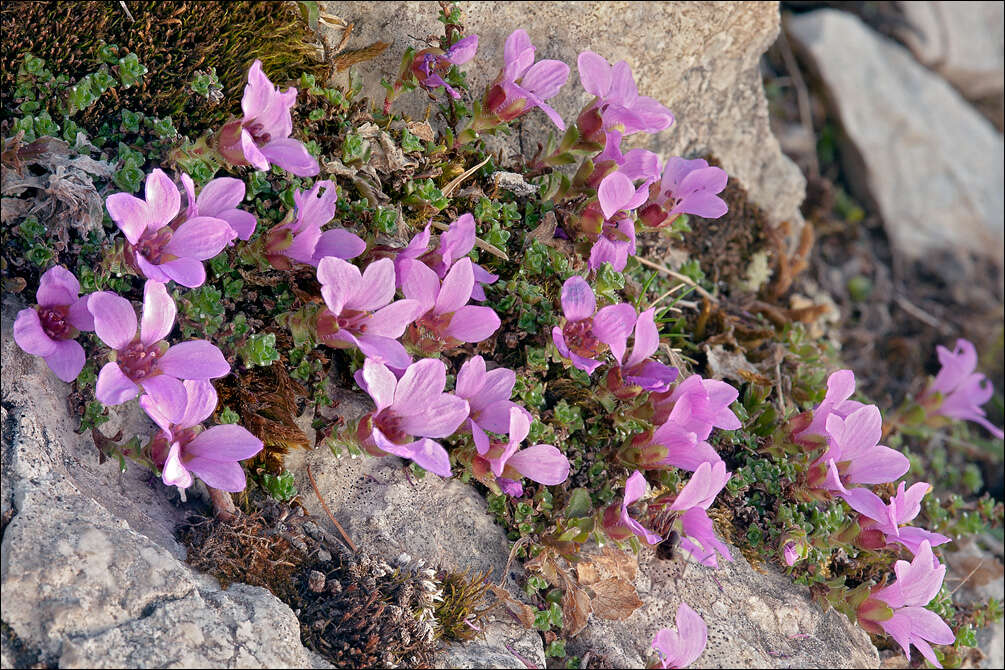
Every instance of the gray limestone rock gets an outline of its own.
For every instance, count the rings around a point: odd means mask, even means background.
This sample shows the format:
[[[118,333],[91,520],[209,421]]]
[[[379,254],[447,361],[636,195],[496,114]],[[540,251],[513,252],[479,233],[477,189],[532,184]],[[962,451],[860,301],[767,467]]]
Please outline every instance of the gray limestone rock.
[[[967,269],[966,254],[977,253],[1000,263],[1005,255],[1005,196],[1001,187],[1005,176],[1003,137],[940,77],[918,64],[906,49],[877,34],[851,14],[835,10],[821,10],[791,18],[791,36],[811,62],[827,90],[851,149],[844,153],[858,196],[876,202],[896,253],[907,259],[927,262],[930,269],[943,275],[960,267]],[[947,256],[957,258],[956,264],[944,262]]]
[[[724,168],[743,183],[752,197],[776,223],[787,219],[798,226],[805,182],[797,167],[783,155],[768,125],[768,110],[758,69],[759,58],[779,33],[779,14],[776,2],[664,3],[612,2],[486,2],[462,4],[466,32],[479,34],[478,56],[465,67],[474,94],[479,96],[501,68],[505,38],[515,29],[525,28],[536,48],[537,59],[561,59],[572,67],[568,83],[550,103],[569,124],[591,98],[579,84],[576,63],[579,52],[590,49],[613,62],[624,59],[631,66],[641,93],[657,99],[673,112],[677,122],[654,138],[635,138],[662,156],[681,155],[692,157],[711,152],[721,160]],[[425,48],[424,38],[443,34],[437,18],[438,6],[430,2],[322,2],[324,9],[354,27],[346,48],[361,48],[381,39],[391,44],[378,59],[357,66],[363,76],[365,93],[379,102],[385,96],[380,79],[395,80],[403,51],[408,47]],[[537,142],[542,142],[552,125],[541,111],[532,111],[514,135],[510,148],[533,154]],[[421,120],[430,101],[421,91],[399,98],[400,109]],[[328,26],[327,40],[338,44],[344,30]]]

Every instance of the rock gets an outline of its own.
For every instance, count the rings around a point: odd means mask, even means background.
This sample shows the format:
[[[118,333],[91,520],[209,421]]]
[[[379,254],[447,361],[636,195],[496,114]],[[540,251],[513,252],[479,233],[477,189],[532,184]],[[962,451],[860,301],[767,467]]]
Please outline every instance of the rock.
[[[434,658],[432,667],[464,669],[493,668],[507,668],[523,670],[527,668],[545,668],[546,659],[539,631],[526,629],[519,625],[499,619],[492,619],[484,628],[484,635],[465,643],[447,644]]]
[[[183,512],[171,505],[165,487],[136,465],[120,476],[116,463],[99,464],[91,438],[73,433],[76,423],[65,410],[69,386],[57,380],[41,359],[24,354],[13,341],[11,327],[17,306],[5,301],[2,312],[3,404],[2,474],[4,514],[14,514],[4,531],[0,556],[4,624],[41,663],[66,667],[145,667],[171,665],[179,667],[315,667],[326,664],[299,643],[299,623],[290,609],[264,589],[237,584],[223,591],[214,579],[193,572],[181,560],[185,551],[173,539],[173,529]],[[4,633],[3,659],[18,658]]]
[[[956,604],[982,606],[991,598],[1002,600],[1005,593],[1005,569],[1002,562],[1005,552],[1000,542],[988,534],[980,537],[965,537],[948,546],[958,547],[956,551],[945,551],[944,557],[947,568],[946,581]],[[977,631],[978,648],[986,655],[977,667],[986,668],[1005,667],[1005,624],[1000,620]]]
[[[579,85],[575,59],[582,50],[592,50],[613,62],[623,59],[631,65],[641,92],[664,103],[677,117],[674,125],[654,138],[638,138],[641,144],[665,156],[715,154],[725,170],[742,181],[754,201],[767,211],[773,222],[792,221],[796,230],[802,220],[797,208],[803,199],[805,182],[797,167],[783,155],[768,125],[768,111],[758,68],[759,58],[779,33],[779,18],[777,2],[668,3],[590,2],[576,3],[488,2],[463,4],[463,21],[467,32],[480,35],[477,59],[465,66],[473,94],[479,96],[501,68],[504,40],[514,29],[525,28],[537,49],[538,59],[561,59],[572,67],[569,82],[550,102],[568,123],[591,98]],[[346,49],[361,48],[379,40],[392,43],[376,60],[356,66],[363,73],[364,93],[379,103],[385,97],[380,78],[396,79],[402,54],[408,46],[424,49],[424,37],[442,35],[435,2],[322,2],[325,11],[354,25]],[[553,126],[540,111],[532,111],[514,134],[511,146],[531,155]],[[400,97],[395,106],[414,118],[422,118],[431,102],[421,91]],[[344,31],[327,26],[327,40],[337,45]]]
[[[899,31],[899,35],[921,63],[939,73],[966,97],[973,100],[1002,95],[1005,84],[1005,6],[997,2],[949,2],[928,0],[923,2],[902,2],[898,3],[909,26]]]
[[[966,256],[972,252],[1000,263],[1005,255],[1005,199],[1001,186],[1005,177],[1003,137],[944,81],[918,64],[906,49],[874,33],[856,17],[838,10],[821,10],[791,18],[790,34],[826,86],[851,150],[842,152],[858,198],[876,203],[896,254],[906,259],[926,262],[929,269],[949,280],[960,281],[970,271]]]
[[[773,566],[752,567],[737,550],[732,549],[734,562],[720,562],[719,569],[708,568],[680,557],[667,561],[656,558],[654,552],[645,548],[639,558],[639,569],[635,584],[644,605],[621,623],[591,617],[589,624],[567,647],[580,656],[591,650],[599,667],[642,668],[651,652],[650,643],[659,629],[674,626],[676,610],[683,599],[703,617],[708,627],[708,643],[705,651],[691,667],[792,667],[797,668],[878,667],[879,657],[866,632],[832,609],[825,612],[812,601],[806,588],[796,586]]]

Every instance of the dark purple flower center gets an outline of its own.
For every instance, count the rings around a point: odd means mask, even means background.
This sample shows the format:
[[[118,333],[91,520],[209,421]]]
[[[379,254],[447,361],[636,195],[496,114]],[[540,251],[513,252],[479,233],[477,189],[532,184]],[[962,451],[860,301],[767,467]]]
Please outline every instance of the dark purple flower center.
[[[125,349],[118,352],[117,360],[123,372],[131,381],[138,382],[159,372],[156,368],[156,360],[162,356],[161,348],[156,345],[147,346],[137,339],[128,345]]]
[[[357,335],[365,333],[368,328],[368,322],[372,316],[370,312],[363,310],[345,310],[338,316],[326,308],[318,315],[317,328],[318,337],[323,341],[329,340],[336,334],[343,329]]]
[[[136,253],[142,254],[147,261],[154,265],[158,265],[171,259],[165,257],[164,247],[168,244],[173,234],[173,231],[170,226],[165,226],[156,231],[147,230],[135,246]]]
[[[593,333],[592,318],[575,321],[567,322],[562,332],[567,345],[571,351],[584,358],[595,359],[601,352],[603,345]]]
[[[630,217],[628,213],[622,210],[615,213],[611,219],[603,221],[602,235],[609,240],[613,242],[624,242],[628,241],[628,237],[620,229],[620,222]]]
[[[405,444],[411,441],[409,436],[400,426],[401,418],[397,415],[389,408],[384,408],[372,418],[374,427],[380,430],[387,439],[397,444]]]
[[[57,341],[71,339],[76,335],[77,331],[68,321],[69,305],[53,305],[51,306],[39,306],[38,313],[42,328],[46,335],[52,339]]]
[[[244,124],[244,129],[248,131],[251,135],[256,145],[261,146],[271,141],[271,134],[265,130],[265,125],[255,119],[252,119]]]

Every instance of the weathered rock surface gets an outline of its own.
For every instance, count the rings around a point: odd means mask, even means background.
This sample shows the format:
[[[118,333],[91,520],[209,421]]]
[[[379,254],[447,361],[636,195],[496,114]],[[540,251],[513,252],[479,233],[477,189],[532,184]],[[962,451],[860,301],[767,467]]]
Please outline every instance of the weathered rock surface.
[[[624,668],[643,667],[651,651],[649,646],[658,629],[675,626],[675,613],[681,601],[686,602],[702,616],[708,626],[708,642],[705,652],[691,667],[732,667],[736,668],[787,667],[795,668],[878,667],[879,657],[867,633],[833,610],[825,612],[811,600],[808,589],[795,586],[772,566],[752,567],[736,549],[732,550],[734,562],[720,563],[719,569],[711,569],[678,557],[671,561],[659,560],[651,550],[645,549],[639,557],[639,569],[635,585],[644,604],[622,623],[593,618],[571,647],[581,654],[589,650],[603,660],[602,666]]]
[[[658,99],[676,115],[675,124],[654,138],[640,138],[646,146],[666,157],[672,155],[696,156],[711,152],[721,160],[725,170],[742,181],[754,201],[776,221],[802,222],[798,207],[804,196],[804,180],[797,167],[783,155],[769,127],[767,105],[758,69],[759,58],[777,36],[780,24],[776,2],[662,3],[610,2],[485,2],[463,4],[465,29],[480,36],[477,59],[465,66],[473,94],[479,96],[501,68],[505,38],[516,28],[525,28],[537,50],[537,58],[561,59],[572,67],[568,84],[550,102],[568,123],[591,98],[580,86],[575,62],[580,51],[591,50],[614,62],[624,59],[632,68],[641,93]],[[436,20],[438,5],[430,2],[322,2],[326,11],[355,26],[346,48],[361,48],[379,40],[392,43],[377,60],[357,66],[363,74],[365,93],[379,102],[385,96],[380,79],[395,80],[403,51],[409,46],[424,48],[423,38],[442,35],[442,24]],[[512,142],[530,155],[552,126],[542,112],[532,111]],[[422,118],[430,101],[422,92],[400,98],[396,105],[411,116]],[[332,29],[330,40],[337,44],[343,31]]]
[[[953,593],[954,602],[965,605],[970,604],[983,605],[990,598],[1005,600],[1005,568],[1002,561],[1005,556],[1005,548],[991,535],[969,537],[956,541],[959,550],[943,554],[947,568],[946,582]],[[978,646],[986,655],[977,667],[988,668],[997,668],[1005,666],[1005,625],[1001,620],[977,631]]]
[[[5,302],[2,314],[2,481],[4,514],[15,513],[3,535],[0,563],[4,621],[41,662],[66,667],[301,667],[327,665],[299,643],[299,623],[289,608],[264,589],[237,584],[223,591],[214,579],[193,572],[180,559],[185,551],[173,540],[173,527],[179,516],[159,482],[135,466],[121,477],[114,462],[100,465],[90,438],[74,434],[75,423],[66,412],[67,386],[54,377],[41,359],[26,355],[14,343],[10,332],[16,308]],[[13,650],[3,649],[5,661],[17,657]]]
[[[1002,94],[1005,83],[1005,5],[999,2],[945,1],[930,0],[922,2],[898,2],[910,27],[901,31],[901,36],[920,62],[939,73],[969,99],[978,99]]]
[[[852,151],[844,151],[858,196],[876,203],[895,251],[907,260],[927,260],[931,270],[945,274],[956,269],[944,261],[948,253],[961,259],[968,251],[1001,262],[1005,253],[1005,196],[1001,187],[1005,176],[1003,137],[940,77],[918,64],[907,50],[873,32],[856,17],[836,10],[822,10],[791,18],[791,34],[825,84]]]

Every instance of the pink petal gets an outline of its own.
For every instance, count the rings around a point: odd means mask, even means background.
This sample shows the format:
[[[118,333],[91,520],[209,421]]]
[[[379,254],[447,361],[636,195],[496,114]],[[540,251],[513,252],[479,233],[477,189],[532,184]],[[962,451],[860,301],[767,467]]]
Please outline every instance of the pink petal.
[[[163,251],[175,256],[193,258],[197,260],[204,260],[212,258],[221,252],[229,242],[236,238],[236,233],[226,221],[217,218],[200,216],[186,221],[177,229]]]
[[[385,451],[403,458],[411,459],[426,470],[442,477],[448,477],[452,475],[449,456],[443,447],[438,443],[429,439],[423,439],[403,445],[397,445],[387,440],[379,431],[375,431],[374,438],[380,448]]]
[[[18,312],[13,328],[13,337],[18,346],[27,353],[37,356],[46,357],[56,352],[56,341],[52,340],[44,331],[37,311],[31,307]]]
[[[405,299],[396,301],[376,311],[367,324],[367,333],[374,335],[395,338],[400,337],[409,324],[413,323],[421,313],[422,308],[418,301]]]
[[[131,245],[137,244],[145,231],[149,222],[153,220],[154,215],[150,210],[146,202],[130,194],[124,193],[116,193],[106,198],[105,205],[110,216],[116,223]]]
[[[446,370],[445,365],[441,360],[427,358],[410,365],[398,382],[394,395],[393,407],[397,413],[406,414],[423,411],[427,408],[430,400],[442,394],[446,381]]]
[[[628,337],[632,330],[636,319],[635,309],[632,305],[625,303],[612,305],[599,309],[593,321],[593,333],[601,341],[608,344],[614,357],[619,360],[623,359]]]
[[[85,332],[94,330],[94,319],[88,308],[88,303],[89,295],[76,299],[72,304],[67,315],[68,320],[73,327]]]
[[[450,62],[456,65],[465,63],[469,61],[475,56],[478,46],[478,34],[472,34],[460,40],[450,47],[446,54]]]
[[[139,387],[124,374],[118,364],[114,362],[109,362],[104,365],[99,373],[95,390],[95,396],[102,404],[112,406],[126,402],[136,396],[139,392]]]
[[[543,99],[548,99],[556,95],[567,80],[570,70],[567,64],[558,60],[542,60],[529,68],[522,78],[521,85]]]
[[[83,347],[74,340],[55,341],[55,350],[44,358],[46,362],[59,379],[68,383],[74,381],[80,373],[86,362],[86,357]]]
[[[570,469],[568,458],[554,446],[546,444],[539,444],[519,451],[509,458],[508,464],[526,477],[536,482],[547,485],[557,485],[562,483],[567,479]]]
[[[229,492],[241,492],[246,486],[246,478],[243,468],[236,461],[218,461],[200,457],[196,457],[187,460],[186,464],[189,470],[196,475],[210,487]]]
[[[486,366],[483,357],[479,355],[468,359],[461,367],[456,378],[455,394],[471,401],[475,395],[481,392],[486,380]],[[507,41],[507,48],[513,36],[512,34]]]
[[[562,288],[561,301],[563,312],[568,321],[577,321],[592,317],[596,311],[596,301],[594,293],[583,277],[576,275],[567,279]]]
[[[626,481],[622,507],[626,508],[630,505],[639,500],[645,495],[647,488],[647,484],[643,474],[636,469]]]
[[[504,61],[506,68],[511,68],[510,76],[517,78],[528,68],[533,64],[535,50],[526,31],[522,29],[515,29],[507,38],[504,45]]]
[[[140,383],[144,392],[150,395],[155,403],[166,407],[177,408],[185,408],[187,396],[184,386],[180,380],[170,375],[162,374],[145,378]]]
[[[478,424],[486,430],[498,433],[507,433],[509,429],[510,414],[512,409],[520,407],[517,403],[507,400],[498,400],[487,405],[482,405],[478,411],[473,408],[480,404],[487,394],[484,389],[476,398],[468,399],[472,416],[476,418]]]
[[[626,107],[631,107],[638,97],[638,92],[630,66],[624,61],[620,61],[612,66],[612,74],[611,89],[608,96],[609,100],[616,102]]]
[[[158,368],[166,374],[181,379],[207,379],[220,377],[230,373],[230,366],[218,348],[207,340],[192,340],[171,346],[158,362]]]
[[[437,296],[440,290],[440,280],[436,273],[423,263],[418,261],[408,261],[401,266],[403,274],[402,291],[406,298],[417,300],[421,306],[423,314],[432,309],[436,303]]]
[[[390,337],[382,336],[369,332],[355,337],[357,346],[367,358],[387,365],[396,369],[404,369],[412,363],[412,359],[400,342]]]
[[[183,257],[161,264],[159,267],[168,278],[181,285],[191,288],[195,288],[201,286],[205,281],[205,269],[201,262],[193,258]]]
[[[281,138],[272,140],[261,148],[261,153],[272,163],[299,177],[310,177],[318,175],[320,171],[318,162],[301,142],[291,138]]]
[[[322,294],[329,309],[336,315],[341,314],[349,301],[353,299],[354,294],[361,290],[362,280],[362,274],[356,266],[344,260],[333,256],[322,259],[319,263],[317,270],[317,277],[322,286]]]
[[[173,425],[179,425],[185,409],[184,405],[179,405],[171,406],[162,398],[157,399],[148,394],[144,394],[139,399],[139,405],[156,424],[166,433],[170,435],[172,431]]]
[[[186,446],[185,450],[187,455],[218,461],[238,461],[253,457],[264,447],[263,442],[257,438],[242,426],[235,424],[225,424],[210,428],[200,433],[190,442]]]
[[[171,221],[179,212],[181,205],[180,193],[177,187],[160,168],[154,170],[146,177],[144,194],[149,213],[152,215],[147,224],[147,228],[151,230],[158,230]]]
[[[707,626],[701,616],[683,601],[676,612],[676,625],[682,644],[679,650],[680,658],[679,667],[686,667],[699,658],[707,643]]]
[[[462,342],[473,343],[481,342],[489,337],[498,329],[501,324],[499,317],[493,309],[489,307],[467,305],[461,308],[454,313],[449,325],[445,331],[445,334]]]
[[[470,258],[465,257],[454,264],[443,280],[435,303],[434,310],[436,314],[447,314],[457,311],[469,301],[474,283],[473,270]]]
[[[135,257],[136,262],[142,276],[148,279],[163,283],[168,283],[173,278],[163,271],[163,264],[157,265],[150,263],[142,253],[136,252]]]
[[[269,171],[269,161],[255,143],[253,138],[247,130],[242,128],[240,137],[242,153],[247,161],[259,171]]]
[[[847,503],[856,511],[863,515],[883,524],[886,522],[887,512],[887,505],[873,492],[865,488],[854,488],[849,490],[842,496]]]
[[[165,338],[173,327],[177,309],[174,301],[168,294],[164,284],[148,279],[144,287],[144,299],[142,316],[140,328],[141,342],[148,346]]]
[[[609,63],[602,57],[592,51],[584,51],[578,55],[577,63],[579,74],[583,88],[593,95],[602,98],[606,97],[611,87],[612,72]]]
[[[636,189],[629,178],[620,172],[614,172],[603,179],[598,189],[598,198],[605,218],[609,219],[621,209],[625,209],[627,204],[635,197]]]
[[[377,411],[390,407],[394,401],[395,391],[398,381],[394,374],[384,365],[366,358],[362,370],[363,387],[375,402]]]
[[[113,349],[120,350],[124,348],[133,340],[137,333],[137,321],[134,309],[128,300],[110,292],[97,292],[90,295],[88,302],[88,308],[94,317],[96,334],[107,345]]]
[[[694,508],[707,509],[732,475],[726,472],[726,464],[720,460],[713,464],[706,462],[701,464],[694,473],[688,483],[679,493],[670,509],[676,510],[686,510]]]
[[[861,457],[852,457],[846,471],[846,477],[849,482],[863,484],[877,484],[895,481],[910,469],[910,461],[905,455],[889,447],[876,445]],[[843,455],[843,459],[848,457]]]
[[[196,202],[199,214],[203,216],[217,217],[221,214],[237,207],[244,200],[246,189],[244,182],[238,179],[226,177],[212,179],[201,191]]]
[[[389,258],[384,258],[369,264],[362,274],[361,282],[357,285],[357,289],[352,293],[346,302],[346,307],[353,309],[371,311],[387,305],[393,298],[395,291],[395,275],[393,261]]]
[[[257,219],[252,213],[237,209],[231,209],[215,214],[216,218],[226,221],[239,239],[247,241],[252,236],[257,226]]]
[[[485,383],[480,395],[482,399],[490,401],[503,400],[508,400],[511,396],[516,379],[516,374],[513,370],[506,368],[500,367],[487,372],[485,376]]]
[[[343,229],[332,229],[322,233],[317,241],[314,252],[314,261],[318,262],[322,259],[329,256],[345,259],[355,258],[363,253],[366,249],[366,242],[356,235]]]
[[[181,426],[186,427],[196,426],[207,420],[216,409],[218,402],[218,396],[212,383],[207,380],[186,380],[183,384],[187,398],[184,409],[176,423]]]
[[[254,118],[267,108],[272,97],[276,92],[275,87],[263,72],[261,60],[256,59],[251,66],[248,73],[248,83],[245,88],[241,103],[244,116],[249,119]]]
[[[639,315],[634,327],[635,337],[632,352],[625,363],[625,367],[632,367],[640,363],[658,350],[659,342],[659,334],[654,319],[655,308],[650,308]]]
[[[469,410],[467,402],[463,399],[450,394],[442,394],[432,398],[427,398],[421,410],[416,410],[412,413],[399,413],[399,426],[405,433],[410,435],[434,438],[440,438],[452,435],[468,416]],[[401,387],[399,382],[399,391]]]
[[[46,271],[40,278],[40,283],[36,295],[36,301],[41,306],[71,305],[77,301],[80,289],[80,285],[73,273],[62,267],[57,265]]]
[[[177,442],[173,442],[170,447],[167,458],[162,470],[162,480],[165,485],[186,488],[190,486],[193,482],[191,474],[181,462],[180,453],[180,444]]]

